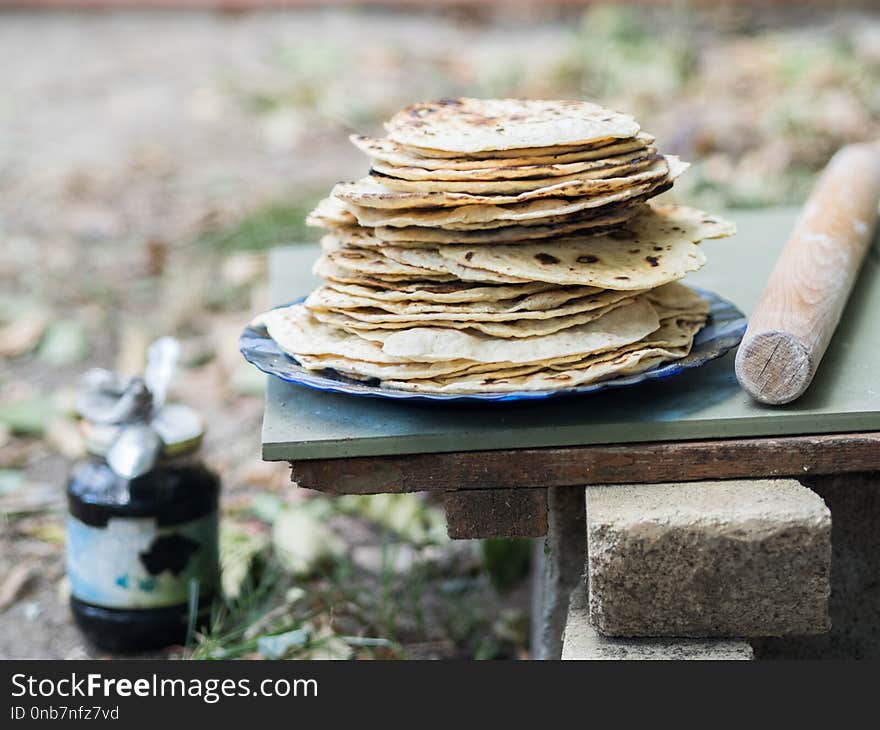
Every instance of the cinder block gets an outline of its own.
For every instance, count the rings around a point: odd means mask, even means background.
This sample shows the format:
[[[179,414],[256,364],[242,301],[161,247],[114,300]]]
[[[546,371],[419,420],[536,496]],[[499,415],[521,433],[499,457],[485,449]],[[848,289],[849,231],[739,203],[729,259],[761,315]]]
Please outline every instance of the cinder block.
[[[586,533],[583,489],[576,487],[552,487],[547,489],[548,503],[548,524],[547,537],[536,546],[532,568],[534,576],[531,629],[531,654],[534,659],[559,660],[562,649],[562,637],[569,606],[571,592],[579,585],[583,585],[586,557]]]
[[[586,589],[583,585],[572,593],[568,616],[564,634],[562,660],[749,660],[753,658],[752,648],[746,641],[733,639],[655,638],[614,638],[601,635],[590,624]]]
[[[867,659],[880,660],[880,541],[880,472],[805,477],[802,481],[824,499],[832,514],[832,562],[829,610],[832,626],[830,632],[822,635],[782,637],[755,639],[752,643],[757,659]]]
[[[829,629],[828,604],[830,589],[831,541],[831,514],[820,497],[793,480],[740,480],[651,485],[590,486],[586,490],[589,589],[591,622],[601,633],[612,636],[747,637],[824,633]]]

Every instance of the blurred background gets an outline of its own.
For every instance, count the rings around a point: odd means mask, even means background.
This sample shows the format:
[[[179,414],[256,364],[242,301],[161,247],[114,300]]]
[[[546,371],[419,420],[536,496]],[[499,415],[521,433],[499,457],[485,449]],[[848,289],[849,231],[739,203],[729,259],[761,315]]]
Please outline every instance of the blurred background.
[[[334,182],[364,175],[367,161],[346,140],[350,131],[378,132],[383,119],[412,101],[454,95],[588,98],[634,115],[664,150],[694,163],[673,191],[676,199],[715,210],[799,204],[827,159],[841,144],[880,138],[880,16],[874,3],[619,3],[391,2],[381,5],[278,1],[270,10],[253,1],[156,0],[163,10],[131,8],[131,1],[0,1],[0,657],[92,657],[69,618],[63,563],[63,487],[70,463],[84,453],[72,408],[81,372],[96,365],[138,373],[148,344],[161,333],[179,336],[185,357],[173,394],[202,411],[209,425],[203,453],[224,482],[222,553],[226,596],[211,625],[187,646],[165,652],[170,657],[445,657],[512,658],[528,656],[528,544],[520,541],[452,542],[446,538],[442,508],[417,495],[330,499],[292,487],[286,466],[259,461],[263,378],[236,351],[239,330],[266,305],[266,250],[274,245],[316,241],[303,216]]]

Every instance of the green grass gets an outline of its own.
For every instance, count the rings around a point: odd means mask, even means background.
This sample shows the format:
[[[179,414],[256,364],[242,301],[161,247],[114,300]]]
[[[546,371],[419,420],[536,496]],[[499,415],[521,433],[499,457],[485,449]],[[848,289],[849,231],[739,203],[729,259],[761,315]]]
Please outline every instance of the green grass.
[[[231,226],[207,230],[198,237],[197,244],[210,249],[215,253],[226,254],[236,251],[255,251],[264,250],[275,246],[317,241],[320,235],[317,229],[306,226],[305,219],[319,199],[318,194],[297,200],[273,202],[250,213]]]
[[[209,622],[191,632],[186,656],[198,660],[245,658],[404,658],[407,645],[436,640],[438,633],[453,644],[456,657],[493,658],[514,656],[527,640],[514,637],[484,598],[497,590],[503,592],[522,582],[527,564],[529,541],[493,541],[492,560],[484,558],[481,570],[470,561],[447,563],[420,552],[408,568],[398,569],[397,550],[441,545],[447,541],[430,528],[437,508],[412,495],[396,495],[407,499],[392,500],[371,498],[348,500],[312,498],[311,510],[322,523],[340,514],[367,520],[380,527],[381,561],[377,572],[371,572],[344,551],[306,573],[292,574],[276,556],[274,543],[267,540],[248,554],[243,572],[228,584],[229,594],[215,602]],[[275,522],[279,506],[264,498],[254,504],[254,515],[268,523]],[[228,552],[224,570],[237,563]]]

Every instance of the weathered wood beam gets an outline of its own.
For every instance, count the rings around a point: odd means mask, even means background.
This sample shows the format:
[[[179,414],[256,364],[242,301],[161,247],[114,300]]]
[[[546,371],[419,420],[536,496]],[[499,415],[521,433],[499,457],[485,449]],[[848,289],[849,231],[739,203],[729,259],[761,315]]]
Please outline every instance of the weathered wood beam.
[[[364,494],[394,492],[447,491],[462,489],[511,489],[617,483],[649,483],[719,479],[774,477],[873,471],[880,471],[880,432],[868,432],[763,438],[599,445],[568,447],[325,459],[292,462],[292,479],[301,486],[334,494]]]

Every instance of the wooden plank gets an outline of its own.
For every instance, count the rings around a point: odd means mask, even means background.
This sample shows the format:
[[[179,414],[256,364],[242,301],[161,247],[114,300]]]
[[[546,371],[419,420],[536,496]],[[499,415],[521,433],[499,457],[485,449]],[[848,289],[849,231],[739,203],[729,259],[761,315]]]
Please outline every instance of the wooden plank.
[[[494,490],[615,483],[651,483],[713,479],[774,477],[801,477],[810,474],[880,471],[880,432],[871,432],[792,437],[600,445],[576,447],[485,451],[298,461],[292,463],[292,479],[301,486],[336,494],[360,494],[490,488]]]
[[[689,373],[648,384],[583,397],[534,402],[480,404],[405,403],[320,392],[270,379],[263,433],[263,457],[269,460],[297,460],[481,450],[582,446],[587,444],[789,436],[794,434],[880,431],[880,325],[880,253],[876,246],[868,258],[819,371],[806,395],[784,408],[770,408],[754,402],[735,382],[732,354]],[[723,294],[747,312],[756,302],[778,252],[789,235],[798,213],[797,209],[729,213],[740,230],[735,239],[703,242],[709,264],[702,270],[687,277],[686,282]],[[315,284],[309,270],[318,249],[306,246],[273,251],[271,262],[272,301],[281,303],[308,292]]]
[[[448,536],[453,539],[516,537],[541,537],[546,535],[548,527],[547,504],[547,489],[528,489],[516,490],[483,488],[485,489],[448,491],[444,495]]]

